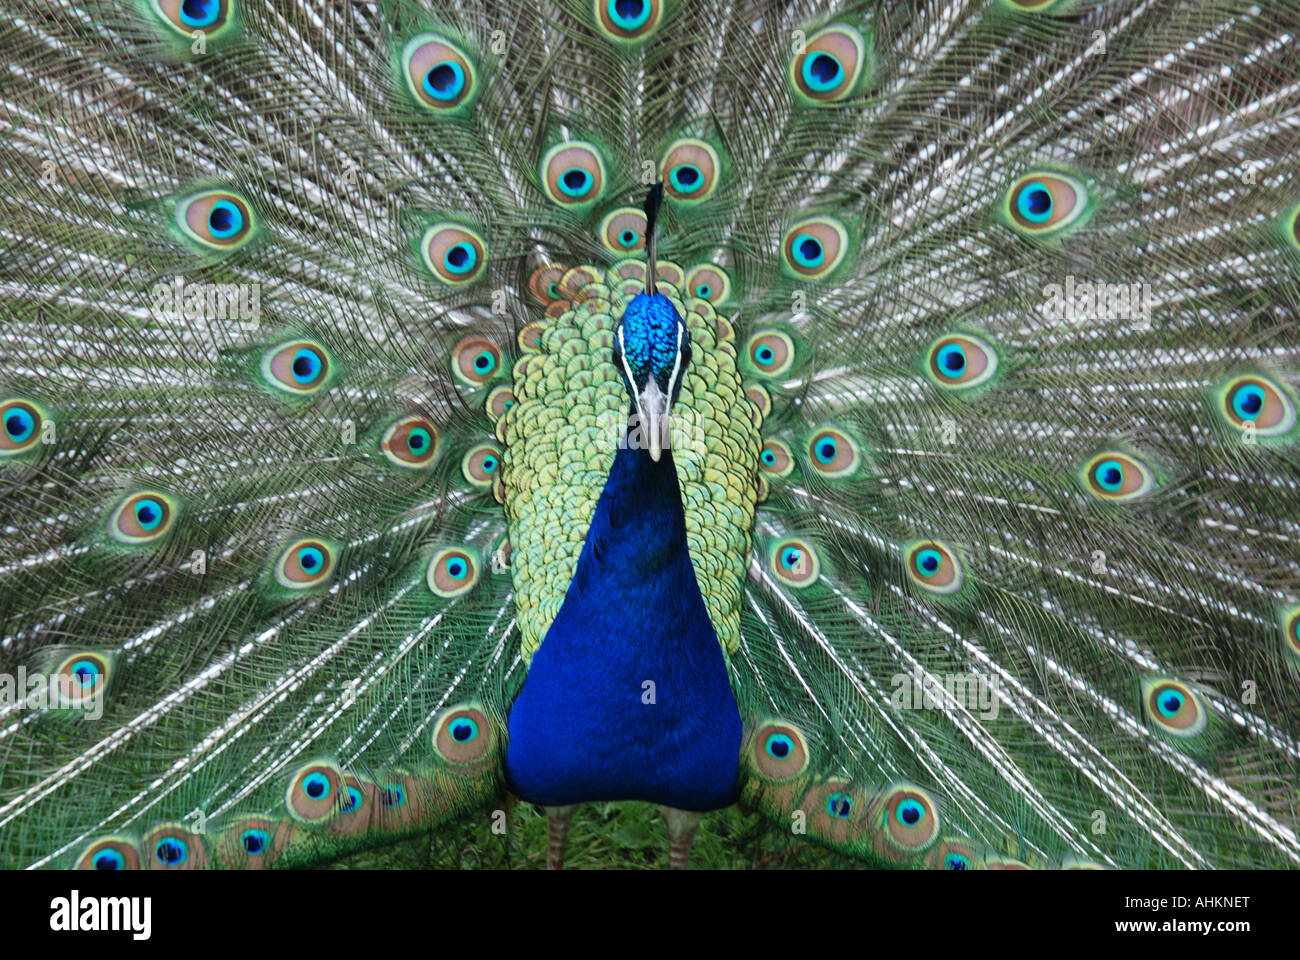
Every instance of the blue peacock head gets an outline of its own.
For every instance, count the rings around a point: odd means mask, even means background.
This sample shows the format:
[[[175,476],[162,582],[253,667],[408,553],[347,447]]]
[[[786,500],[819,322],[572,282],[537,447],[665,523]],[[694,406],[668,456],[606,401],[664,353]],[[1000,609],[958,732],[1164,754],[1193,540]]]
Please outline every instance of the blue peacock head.
[[[670,300],[661,293],[638,293],[627,306],[623,317],[616,329],[614,356],[639,419],[638,423],[653,460],[659,461],[667,436],[671,409],[677,399],[691,355],[690,337],[686,326]]]
[[[655,225],[663,189],[662,182],[652,186],[645,202],[647,247],[646,289],[629,302],[615,330],[614,357],[637,414],[637,423],[653,460],[658,461],[667,440],[672,405],[676,402],[691,356],[690,336],[686,325],[669,298],[655,290]]]

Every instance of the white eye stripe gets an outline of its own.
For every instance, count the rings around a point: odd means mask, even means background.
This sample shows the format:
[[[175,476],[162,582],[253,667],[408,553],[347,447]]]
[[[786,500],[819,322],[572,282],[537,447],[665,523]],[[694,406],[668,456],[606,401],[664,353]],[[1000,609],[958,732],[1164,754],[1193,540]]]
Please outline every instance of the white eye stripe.
[[[671,403],[674,392],[675,385],[681,370],[682,358],[682,343],[685,330],[685,326],[679,319],[678,326],[677,346],[674,367],[668,384],[667,395],[669,401]]]

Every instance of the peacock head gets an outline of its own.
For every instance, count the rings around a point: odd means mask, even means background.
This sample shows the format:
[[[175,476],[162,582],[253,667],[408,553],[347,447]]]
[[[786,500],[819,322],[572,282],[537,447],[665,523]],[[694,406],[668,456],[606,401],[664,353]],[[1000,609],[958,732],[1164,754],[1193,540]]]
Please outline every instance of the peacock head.
[[[661,293],[638,293],[628,305],[616,329],[614,357],[636,411],[640,435],[645,439],[651,458],[658,462],[667,439],[672,405],[676,402],[691,355],[690,337],[686,326],[670,300]]]
[[[653,460],[658,461],[668,437],[671,408],[677,398],[691,356],[690,337],[686,325],[669,299],[656,291],[657,216],[663,195],[663,183],[659,182],[651,186],[645,201],[647,252],[644,292],[636,295],[628,304],[615,332],[614,357],[636,411],[638,427]]]

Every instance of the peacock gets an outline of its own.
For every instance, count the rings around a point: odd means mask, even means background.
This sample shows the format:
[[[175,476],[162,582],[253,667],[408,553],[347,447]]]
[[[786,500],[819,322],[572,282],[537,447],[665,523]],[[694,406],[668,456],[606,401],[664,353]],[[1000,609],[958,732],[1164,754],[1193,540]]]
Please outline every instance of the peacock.
[[[662,807],[670,867],[687,867],[699,823],[726,807],[868,867],[954,869],[1297,867],[1300,862],[1300,86],[1297,0],[742,0],[726,5],[683,0],[3,0],[0,121],[0,858],[9,868],[248,869],[321,865],[472,821],[497,827],[545,814],[547,867],[563,867],[569,830],[597,803]]]

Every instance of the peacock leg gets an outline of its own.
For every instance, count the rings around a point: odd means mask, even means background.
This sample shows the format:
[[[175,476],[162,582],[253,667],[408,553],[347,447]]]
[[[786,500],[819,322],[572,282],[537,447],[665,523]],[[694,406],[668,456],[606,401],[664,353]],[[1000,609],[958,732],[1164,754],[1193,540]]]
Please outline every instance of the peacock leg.
[[[701,818],[700,813],[663,806],[661,809],[668,827],[669,839],[669,869],[687,869],[693,840]]]
[[[578,805],[544,807],[548,822],[548,846],[547,867],[550,871],[563,869],[566,842],[570,824]]]

